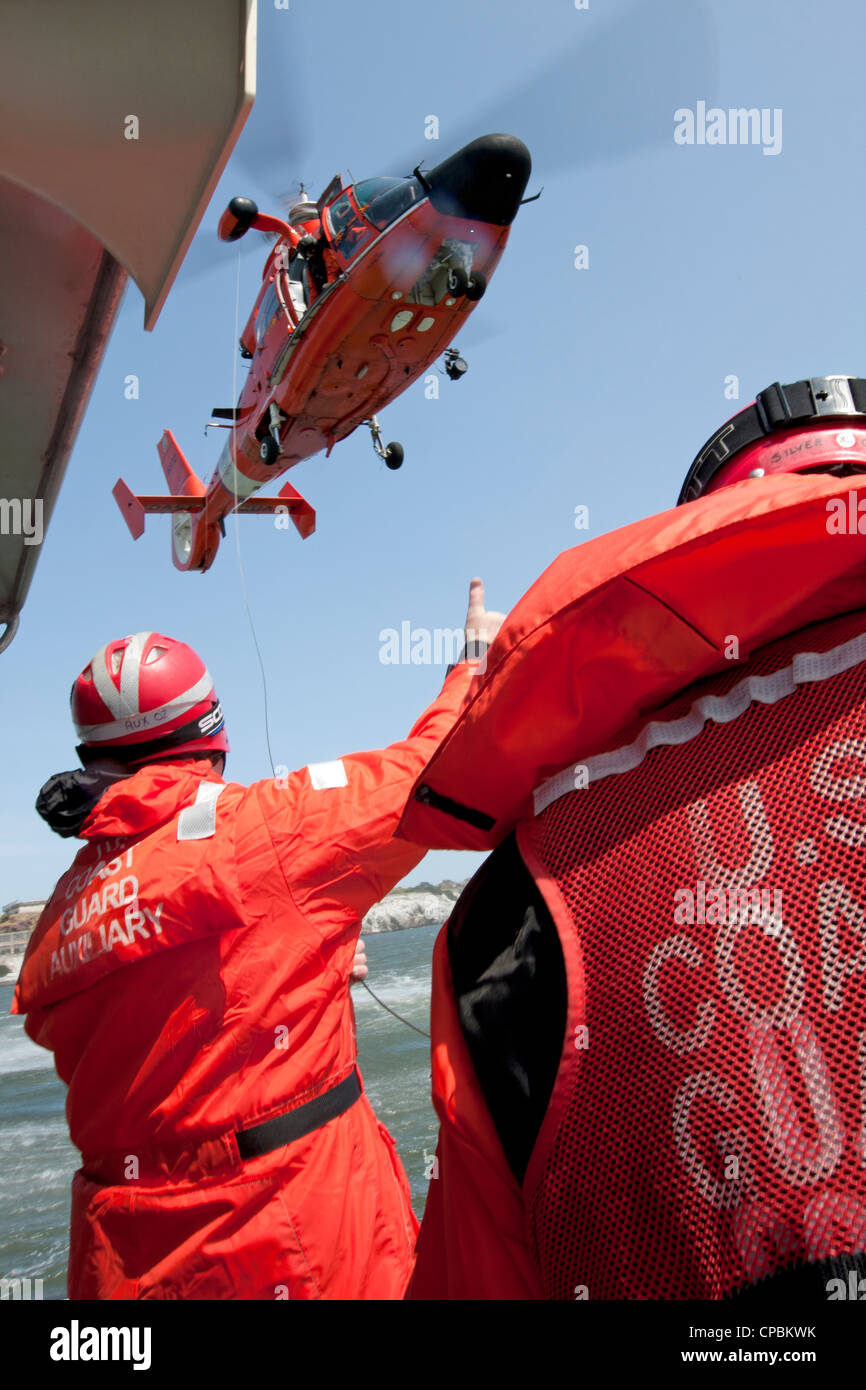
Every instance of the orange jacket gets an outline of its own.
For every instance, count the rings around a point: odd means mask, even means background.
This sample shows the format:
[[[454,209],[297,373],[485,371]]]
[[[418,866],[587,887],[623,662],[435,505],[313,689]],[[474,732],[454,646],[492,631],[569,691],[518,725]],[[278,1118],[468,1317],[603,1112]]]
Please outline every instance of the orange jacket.
[[[27,1013],[28,1035],[54,1052],[58,1073],[68,1086],[67,1112],[72,1140],[84,1155],[73,1186],[69,1289],[71,1298],[399,1298],[410,1272],[416,1227],[403,1168],[365,1096],[326,1125],[282,1148],[241,1162],[234,1134],[301,1104],[338,1084],[355,1069],[355,1032],[348,982],[362,915],[422,858],[422,849],[392,839],[411,781],[456,717],[474,667],[459,665],[404,742],[245,787],[218,782],[203,762],[148,765],[106,791],[80,832],[87,843],[56,887],[31,940],[15,994],[12,1012]]]
[[[583,972],[581,946],[603,927],[624,883],[622,866],[598,883],[588,874],[602,905],[579,931],[576,914],[562,910],[565,878],[581,867],[591,835],[564,840],[568,869],[557,873],[528,851],[549,798],[591,795],[576,788],[575,772],[636,739],[650,718],[695,682],[746,664],[757,650],[807,626],[866,607],[866,539],[855,526],[845,535],[828,529],[828,499],[849,499],[866,498],[866,478],[780,475],[754,485],[750,480],[579,546],[560,556],[511,611],[460,714],[419,778],[398,832],[440,847],[486,849],[499,845],[517,826],[517,847],[554,919],[564,961],[567,996],[561,1055],[552,1093],[522,1184],[511,1170],[476,1073],[459,1014],[454,983],[454,940],[446,926],[436,944],[431,1015],[433,1098],[440,1121],[439,1141],[409,1296],[421,1299],[524,1299],[551,1295],[538,1228],[568,1232],[582,1201],[573,1195],[577,1179],[555,1145],[567,1121],[583,1141],[613,1104],[599,1110],[572,1108],[586,1055],[571,1044],[598,979]],[[474,911],[491,859],[465,891],[454,917],[463,916],[464,937],[483,943],[490,918]],[[599,1143],[586,1176],[600,1202],[610,1189],[611,1148]],[[631,918],[617,917],[626,958]],[[628,779],[611,775],[609,783],[627,799]],[[552,1172],[560,1178],[559,1195],[541,1179]],[[609,1227],[598,1220],[599,1240]],[[619,1256],[609,1250],[611,1270]]]

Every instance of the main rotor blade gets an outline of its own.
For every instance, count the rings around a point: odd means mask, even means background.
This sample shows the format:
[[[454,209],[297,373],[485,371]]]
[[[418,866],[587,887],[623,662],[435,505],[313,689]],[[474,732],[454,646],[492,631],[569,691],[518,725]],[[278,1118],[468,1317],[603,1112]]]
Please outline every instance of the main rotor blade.
[[[258,9],[257,99],[227,168],[234,181],[228,196],[240,194],[260,200],[261,211],[280,213],[280,207],[267,207],[262,196],[275,188],[289,188],[299,181],[309,157],[309,105],[304,74],[306,68],[298,25],[291,25],[290,12],[262,4]],[[185,278],[194,278],[235,262],[236,251],[219,242],[212,227],[200,228],[182,264],[181,275]],[[250,233],[238,244],[245,259],[255,253],[264,265],[269,245],[262,235]]]
[[[388,150],[382,149],[381,170],[405,176],[425,154],[429,165],[484,133],[500,131],[520,137],[530,149],[535,176],[540,179],[567,168],[619,159],[647,148],[672,143],[675,110],[702,98],[712,105],[718,82],[718,43],[712,15],[705,0],[640,0],[593,39],[583,32],[537,72],[500,97],[478,107],[467,120],[453,125],[442,115],[438,142],[424,150],[424,140],[396,161]],[[660,33],[670,37],[663,46],[658,43]]]
[[[231,167],[241,178],[245,175],[251,182],[253,197],[259,191],[285,186],[303,167],[310,148],[309,116],[312,109],[304,75],[307,69],[302,43],[302,28],[292,23],[289,11],[261,4],[258,10],[258,45],[257,98],[240,138]]]

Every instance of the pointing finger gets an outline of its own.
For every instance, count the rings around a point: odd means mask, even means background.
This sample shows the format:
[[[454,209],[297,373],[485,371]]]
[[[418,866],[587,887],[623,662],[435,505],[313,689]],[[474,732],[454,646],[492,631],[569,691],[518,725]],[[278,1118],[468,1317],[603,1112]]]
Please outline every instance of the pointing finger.
[[[484,588],[483,581],[477,577],[470,580],[469,601],[468,606],[467,621],[471,618],[481,616],[484,611]]]

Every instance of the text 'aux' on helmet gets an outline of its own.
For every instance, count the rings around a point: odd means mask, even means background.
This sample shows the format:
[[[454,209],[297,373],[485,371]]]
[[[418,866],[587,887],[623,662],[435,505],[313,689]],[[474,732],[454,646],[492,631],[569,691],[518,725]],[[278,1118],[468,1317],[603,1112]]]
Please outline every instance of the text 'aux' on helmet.
[[[210,674],[202,660],[187,644],[154,632],[140,632],[103,645],[77,678],[71,692],[72,717],[79,739],[78,754],[85,765],[101,758],[131,764],[188,753],[225,752],[229,749],[222,712]]]

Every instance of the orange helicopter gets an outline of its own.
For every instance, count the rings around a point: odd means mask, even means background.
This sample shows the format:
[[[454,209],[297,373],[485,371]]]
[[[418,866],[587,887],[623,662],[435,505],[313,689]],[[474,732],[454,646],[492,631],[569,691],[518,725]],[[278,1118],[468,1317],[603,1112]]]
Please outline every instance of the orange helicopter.
[[[315,530],[315,510],[288,482],[276,496],[256,496],[262,487],[294,465],[324,449],[327,454],[361,424],[369,425],[376,454],[392,469],[400,468],[404,450],[396,441],[384,446],[376,413],[399,395],[444,352],[446,374],[456,381],[467,365],[451,342],[482,295],[501,256],[525,190],[531,170],[530,153],[521,141],[503,133],[479,137],[427,172],[416,166],[411,177],[376,177],[345,186],[337,174],[316,203],[300,201],[284,220],[261,214],[250,198],[234,197],[219,220],[219,237],[235,242],[251,228],[277,236],[263,271],[261,290],[240,339],[241,356],[250,361],[249,374],[236,407],[213,409],[214,422],[229,421],[230,434],[207,488],[193,471],[168,429],[157,447],[170,496],[137,496],[121,478],[112,492],[135,540],[143,533],[147,513],[171,513],[173,561],[177,569],[206,571],[213,562],[230,513],[288,513],[302,538]]]

